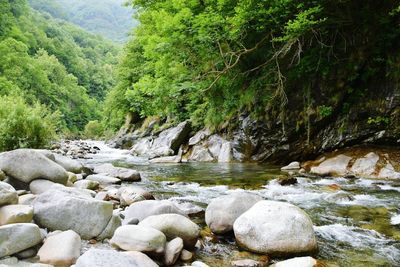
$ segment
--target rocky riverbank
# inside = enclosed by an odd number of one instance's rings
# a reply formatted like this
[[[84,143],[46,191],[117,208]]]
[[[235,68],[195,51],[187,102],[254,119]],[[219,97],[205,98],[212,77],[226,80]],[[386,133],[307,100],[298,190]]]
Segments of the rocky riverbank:
[[[71,158],[88,158],[100,149],[80,142],[68,142],[55,146],[53,151],[43,150],[21,149],[0,154],[1,179],[0,188],[0,264],[7,266],[132,266],[141,267],[189,265],[203,267],[208,265],[196,260],[196,251],[202,250],[204,233],[200,226],[191,220],[191,214],[197,210],[184,210],[171,201],[156,199],[150,192],[134,184],[142,179],[140,173],[134,170],[114,166],[110,164],[99,164],[92,166],[85,166],[80,162]],[[291,257],[299,255],[314,255],[318,249],[312,221],[303,210],[291,204],[265,200],[259,196],[248,193],[236,193],[212,200],[205,213],[205,220],[211,232],[207,235],[233,234],[239,247],[245,250],[265,255],[258,260],[243,259],[232,262],[231,266],[268,266],[270,257]],[[318,262],[310,257],[301,257],[290,260],[297,266],[314,266]],[[81,247],[84,240],[94,247],[85,250]],[[276,263],[276,266],[294,266],[289,262]],[[102,244],[103,248],[97,248],[95,244]]]

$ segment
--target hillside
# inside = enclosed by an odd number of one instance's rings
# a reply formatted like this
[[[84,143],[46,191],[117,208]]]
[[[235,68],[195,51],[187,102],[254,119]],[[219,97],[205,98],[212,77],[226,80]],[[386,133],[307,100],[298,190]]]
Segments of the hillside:
[[[128,38],[128,35],[131,30],[137,23],[132,18],[134,12],[130,8],[123,6],[124,0],[87,0],[83,1],[79,0],[29,0],[32,7],[40,11],[44,11],[49,13],[54,17],[66,20],[80,26],[90,32],[101,35],[119,43],[125,42]]]

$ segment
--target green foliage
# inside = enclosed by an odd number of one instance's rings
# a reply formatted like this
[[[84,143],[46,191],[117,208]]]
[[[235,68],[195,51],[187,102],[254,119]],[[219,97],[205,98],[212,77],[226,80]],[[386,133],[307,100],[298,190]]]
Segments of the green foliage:
[[[89,121],[87,125],[85,126],[84,135],[86,138],[93,139],[97,139],[102,137],[104,133],[104,128],[102,124],[97,120],[93,121]]]
[[[378,116],[374,117],[369,117],[367,121],[368,124],[377,125],[379,126],[384,125],[388,125],[390,122],[390,118],[386,117]]]
[[[137,17],[140,22],[126,48],[118,72],[118,84],[107,97],[105,109],[107,126],[115,129],[122,125],[126,112],[134,112],[143,116],[154,116],[167,117],[179,120],[189,118],[195,125],[221,127],[238,114],[244,112],[251,113],[258,118],[275,116],[280,118],[289,101],[305,94],[303,90],[313,84],[311,97],[317,101],[311,101],[313,110],[327,102],[331,106],[321,107],[321,116],[327,116],[350,95],[358,94],[352,100],[363,95],[355,91],[351,92],[343,88],[369,88],[369,81],[381,73],[398,73],[387,65],[395,54],[400,38],[398,4],[395,0],[377,1],[346,0],[342,1],[315,0],[307,1],[285,0],[269,0],[249,1],[245,0],[167,1],[130,0],[132,7],[138,11]],[[335,102],[329,98],[335,95]]]
[[[137,24],[132,20],[133,10],[123,6],[124,0],[40,0],[29,0],[32,7],[37,10],[46,12],[57,18],[64,19],[82,27],[90,32],[101,35],[117,42],[125,42],[127,39],[129,31]]]
[[[332,106],[328,106],[322,105],[323,106],[319,106],[318,109],[319,114],[322,118],[329,117],[331,114],[332,116],[333,111],[333,107]]]
[[[0,151],[10,150],[18,148],[39,148],[45,146],[56,137],[57,122],[59,121],[59,113],[50,113],[44,106],[36,103],[30,107],[21,96],[14,95],[8,96],[0,96]]]
[[[49,138],[53,136],[55,123],[59,126],[58,132],[66,131],[75,134],[84,129],[87,122],[100,118],[99,102],[103,99],[106,93],[115,83],[112,66],[116,64],[119,47],[101,37],[92,35],[73,25],[53,18],[48,14],[40,13],[31,9],[24,0],[9,0],[0,2],[0,97],[18,96],[19,101],[12,105],[19,108],[15,116],[31,112],[34,117],[28,119],[35,129],[26,128],[22,129],[20,125],[22,119],[18,117],[16,124],[10,123],[7,129],[9,134],[15,135],[16,140],[10,142],[9,148],[18,146],[38,146],[45,143]],[[53,124],[43,121],[42,128],[35,126],[37,118],[41,116],[46,120],[49,116],[45,115],[45,110],[49,113],[60,115],[52,118]],[[33,136],[39,132],[43,135],[43,141]],[[3,140],[8,140],[12,137],[4,137],[7,132],[3,131]],[[24,139],[33,137],[30,142]],[[4,143],[0,149],[7,147]],[[7,117],[8,122],[12,120]],[[38,132],[34,132],[37,127]],[[20,132],[19,136],[16,131]]]

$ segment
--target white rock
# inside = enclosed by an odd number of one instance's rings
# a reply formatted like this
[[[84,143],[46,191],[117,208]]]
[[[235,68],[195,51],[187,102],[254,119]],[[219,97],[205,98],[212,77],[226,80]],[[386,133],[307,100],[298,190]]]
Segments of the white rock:
[[[101,234],[108,224],[112,216],[113,210],[113,206],[110,202],[99,201],[94,199],[89,196],[82,193],[76,189],[70,188],[54,187],[38,196],[34,202],[34,220],[40,225],[51,230],[73,230],[79,234],[82,238],[87,239],[93,238]]]
[[[207,207],[205,214],[205,220],[207,224],[210,228],[213,233],[219,234],[223,234],[232,231],[235,220],[241,215],[249,209],[256,203],[262,200],[260,196],[245,192],[239,192],[228,195],[222,196],[212,200]]]
[[[57,154],[54,154],[55,159],[54,161],[61,166],[66,170],[69,172],[76,173],[80,173],[83,171],[84,167],[79,161],[72,159],[68,157]]]
[[[166,200],[145,200],[143,201],[135,202],[128,207],[123,213],[125,217],[123,224],[130,220],[135,218],[140,221],[144,219],[149,216],[162,214],[173,213],[178,214],[185,215],[184,211],[180,210],[175,204],[170,201]]]
[[[214,161],[214,159],[207,148],[202,145],[197,145],[195,146],[194,146],[190,155],[188,159],[189,161],[200,162],[210,162]]]
[[[12,186],[7,183],[3,182],[0,182],[0,206],[12,204],[17,204],[18,202],[18,195],[16,191]]]
[[[281,168],[281,170],[286,171],[295,170],[299,170],[301,167],[299,162],[295,161],[296,162],[292,162],[288,165]]]
[[[278,262],[272,266],[276,267],[312,267],[316,266],[318,262],[313,258],[311,257],[298,257],[290,259],[283,261]]]
[[[118,248],[129,251],[137,251],[142,252],[155,253],[160,254],[164,252],[164,248],[166,243],[166,237],[163,233],[158,230],[148,227],[139,226],[135,225],[125,225],[116,229],[114,235],[110,241],[110,244]]]
[[[166,244],[165,250],[164,259],[163,261],[166,266],[170,266],[174,265],[179,257],[184,246],[183,241],[181,238],[177,237]]]
[[[191,266],[194,267],[210,267],[208,265],[200,261],[196,261],[194,262],[193,262]]]
[[[32,194],[27,194],[19,196],[19,198],[18,203],[22,205],[32,205],[34,200],[36,199],[36,196]]]
[[[13,224],[2,226],[0,226],[0,258],[14,254],[22,251],[32,247],[38,244],[42,241],[42,238],[39,227],[37,225],[28,223],[23,223],[19,224]]]
[[[193,248],[197,241],[200,231],[199,226],[186,217],[178,214],[161,214],[147,217],[139,223],[139,226],[150,227],[158,230],[164,233],[168,240],[171,240],[179,236],[183,241],[186,248]]]
[[[43,193],[50,189],[52,186],[56,184],[56,183],[53,182],[48,180],[40,179],[38,179],[33,181],[29,184],[29,188],[32,193],[36,195]]]
[[[232,143],[230,142],[224,142],[221,147],[220,152],[218,156],[218,162],[223,163],[227,163],[232,162],[233,158],[232,149]]]
[[[242,247],[253,252],[271,255],[287,255],[303,253],[311,253],[317,251],[317,244],[312,222],[308,215],[301,209],[291,204],[283,202],[269,201],[264,200],[258,202],[251,208],[240,216],[234,223],[233,228],[237,243]]]
[[[86,180],[90,180],[98,182],[100,185],[104,186],[116,184],[120,184],[121,182],[121,180],[117,178],[112,177],[104,175],[97,174],[95,175],[90,175],[86,177]]]
[[[136,202],[145,200],[149,200],[154,199],[153,195],[147,191],[140,187],[136,186],[129,186],[125,187],[121,187],[118,191],[120,202],[122,206],[128,206]]]
[[[12,224],[17,223],[29,223],[32,221],[33,217],[33,209],[31,206],[25,205],[8,205],[0,208],[0,225]]]
[[[197,132],[193,137],[190,138],[188,143],[190,147],[196,145],[207,138],[211,135],[211,132],[207,129]]]
[[[80,256],[81,240],[80,236],[72,230],[70,230],[54,235],[47,237],[43,245],[38,252],[38,255],[40,259],[40,262],[50,264],[56,266],[69,266],[75,263]]]
[[[0,169],[13,178],[25,183],[29,183],[36,179],[44,179],[52,181],[58,183],[63,184],[67,184],[68,175],[64,168],[52,161],[42,154],[36,151],[29,149],[19,149],[8,152],[0,153]]]
[[[121,254],[127,255],[132,258],[138,267],[158,267],[159,265],[157,264],[150,258],[145,254],[140,252],[134,251],[125,251]]]
[[[95,249],[91,248],[80,257],[78,259],[74,267],[109,267],[113,266],[130,267],[141,267],[139,264],[138,266],[136,262],[132,257],[121,252],[118,252],[114,250],[109,250]]]
[[[119,167],[115,167],[110,163],[105,163],[105,164],[94,166],[94,171],[95,173],[107,175],[113,177],[118,178],[123,181],[139,181],[141,180],[140,173],[135,170]]]
[[[396,171],[391,163],[387,163],[380,171],[378,177],[379,178],[399,179],[400,179],[400,172],[398,172]]]
[[[80,189],[84,189],[95,190],[99,188],[100,183],[97,181],[86,179],[82,180],[80,180],[75,182],[73,185],[73,187],[80,188]]]
[[[356,160],[353,165],[351,169],[351,172],[358,176],[365,176],[369,177],[375,172],[376,164],[377,164],[379,160],[379,156],[372,152],[370,153],[369,153],[363,157]]]
[[[311,168],[311,173],[324,176],[331,175],[338,176],[342,176],[346,174],[349,163],[352,158],[345,155],[340,154],[340,155],[327,159],[317,166]]]

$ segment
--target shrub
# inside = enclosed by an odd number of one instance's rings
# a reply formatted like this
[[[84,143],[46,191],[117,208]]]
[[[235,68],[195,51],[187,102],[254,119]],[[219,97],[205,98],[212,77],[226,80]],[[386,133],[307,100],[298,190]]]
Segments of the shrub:
[[[45,146],[56,137],[56,133],[57,125],[60,120],[58,112],[50,113],[45,106],[39,104],[35,104],[31,106],[28,105],[21,96],[17,96],[0,96],[0,151],[6,151],[21,148],[40,148]]]
[[[103,136],[104,131],[104,127],[103,126],[99,121],[95,120],[93,121],[89,121],[85,127],[84,131],[84,135],[86,138],[93,139],[97,139]]]

